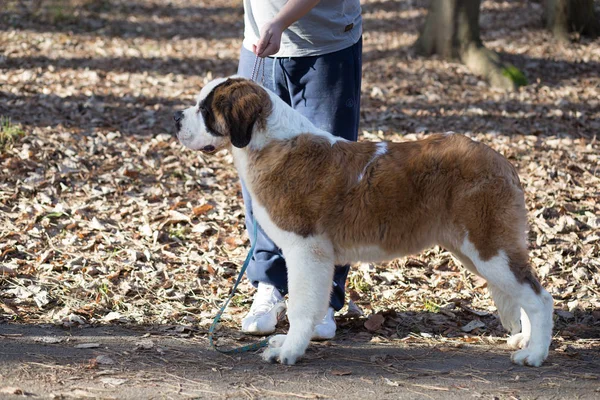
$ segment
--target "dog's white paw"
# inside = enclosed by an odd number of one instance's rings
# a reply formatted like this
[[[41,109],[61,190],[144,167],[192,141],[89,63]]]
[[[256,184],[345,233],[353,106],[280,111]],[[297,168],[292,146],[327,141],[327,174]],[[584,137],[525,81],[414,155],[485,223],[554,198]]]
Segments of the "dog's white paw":
[[[283,334],[273,335],[269,340],[269,347],[276,348],[282,347],[282,346],[285,341],[287,335]]]
[[[525,334],[521,332],[513,335],[508,338],[507,343],[508,346],[513,349],[522,349],[526,348],[529,342],[530,338],[530,336]]]
[[[262,357],[265,361],[273,363],[278,361],[281,349],[286,339],[286,335],[282,334],[278,334],[273,336],[269,339],[268,346],[262,354]]]
[[[262,353],[262,357],[265,361],[273,363],[278,362],[285,365],[294,365],[299,357],[304,353],[296,350],[291,345],[284,345],[288,335],[277,335],[270,338],[268,348]]]
[[[539,349],[525,348],[516,352],[511,355],[511,359],[515,364],[532,366],[537,367],[541,366],[548,354],[548,350]]]
[[[281,351],[281,347],[271,347],[269,346],[262,354],[261,356],[264,360],[268,362],[273,363],[277,362],[279,359],[279,355]]]
[[[274,347],[276,348],[268,347],[262,354],[262,358],[266,361],[272,363],[278,362],[285,365],[294,365],[298,359],[299,355],[294,352],[285,349],[281,347]]]

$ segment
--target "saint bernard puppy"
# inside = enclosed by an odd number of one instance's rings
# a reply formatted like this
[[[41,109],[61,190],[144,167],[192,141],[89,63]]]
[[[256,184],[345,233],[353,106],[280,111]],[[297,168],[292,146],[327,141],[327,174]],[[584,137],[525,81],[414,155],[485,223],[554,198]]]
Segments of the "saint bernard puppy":
[[[524,196],[516,170],[503,156],[485,145],[458,134],[432,135],[423,140],[398,143],[348,142],[321,130],[270,91],[247,79],[232,77],[212,81],[201,90],[196,105],[175,114],[178,139],[187,148],[209,152],[225,148],[231,152],[235,165],[251,196],[255,219],[274,242],[281,248],[287,262],[289,294],[288,316],[290,325],[288,334],[274,336],[262,356],[265,360],[293,364],[306,352],[316,323],[322,320],[328,305],[334,266],[355,262],[381,262],[415,253],[436,244],[448,249],[468,270],[486,279],[503,325],[511,334],[507,344],[518,350],[512,354],[512,361],[520,365],[540,366],[547,357],[552,335],[553,298],[540,284],[528,261],[527,222]]]

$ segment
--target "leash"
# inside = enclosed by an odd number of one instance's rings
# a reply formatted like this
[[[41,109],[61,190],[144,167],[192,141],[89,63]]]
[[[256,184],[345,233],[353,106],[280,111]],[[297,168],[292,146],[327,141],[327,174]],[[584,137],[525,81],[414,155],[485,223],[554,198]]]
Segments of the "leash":
[[[241,281],[254,253],[257,236],[257,223],[252,216],[253,225],[254,227],[252,237],[252,245],[240,271],[235,283],[229,296],[216,315],[209,329],[208,337],[210,346],[215,350],[221,353],[227,354],[234,353],[239,353],[257,350],[268,345],[269,338],[266,338],[258,342],[242,346],[229,349],[219,349],[214,342],[214,332],[218,323],[228,304],[235,294],[238,286]]]
[[[250,79],[264,86],[265,74],[265,63],[264,58],[256,56],[255,55],[255,59]],[[261,71],[262,68],[262,73],[260,82],[257,81],[258,76]]]
[[[215,350],[223,354],[240,353],[257,350],[268,345],[269,338],[266,338],[254,343],[229,349],[219,349],[214,342],[214,332],[219,320],[226,309],[230,301],[235,294],[238,286],[241,281],[254,253],[257,237],[258,226],[253,216],[252,215],[253,230],[250,250],[243,264],[235,283],[229,296],[220,309],[214,319],[209,329],[208,337],[210,346]],[[263,58],[256,56],[250,80],[256,81],[262,67],[262,75],[260,84],[264,86],[265,63]]]

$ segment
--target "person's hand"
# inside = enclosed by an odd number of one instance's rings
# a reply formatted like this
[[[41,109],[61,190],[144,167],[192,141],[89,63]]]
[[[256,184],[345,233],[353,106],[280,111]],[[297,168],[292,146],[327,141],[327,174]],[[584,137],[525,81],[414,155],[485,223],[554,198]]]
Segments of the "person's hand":
[[[261,29],[261,36],[257,44],[253,46],[253,52],[260,57],[267,57],[275,54],[279,51],[283,29],[283,25],[277,21],[274,20],[264,25]]]

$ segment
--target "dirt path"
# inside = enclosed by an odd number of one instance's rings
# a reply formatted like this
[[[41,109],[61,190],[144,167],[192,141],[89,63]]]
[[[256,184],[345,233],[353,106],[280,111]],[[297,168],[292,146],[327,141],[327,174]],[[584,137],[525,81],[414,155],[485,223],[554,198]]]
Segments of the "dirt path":
[[[67,330],[49,326],[2,324],[0,331],[0,387],[17,387],[33,398],[114,398],[118,399],[163,398],[325,398],[339,399],[484,398],[493,399],[566,398],[597,399],[600,394],[600,348],[567,352],[553,352],[543,368],[535,369],[511,365],[508,351],[504,346],[429,344],[423,342],[405,343],[398,341],[383,343],[366,343],[348,333],[331,342],[311,345],[305,359],[292,367],[264,363],[257,354],[226,356],[210,350],[205,336],[174,332],[170,334],[142,327],[128,328],[113,326]],[[0,398],[23,398],[3,393]]]

